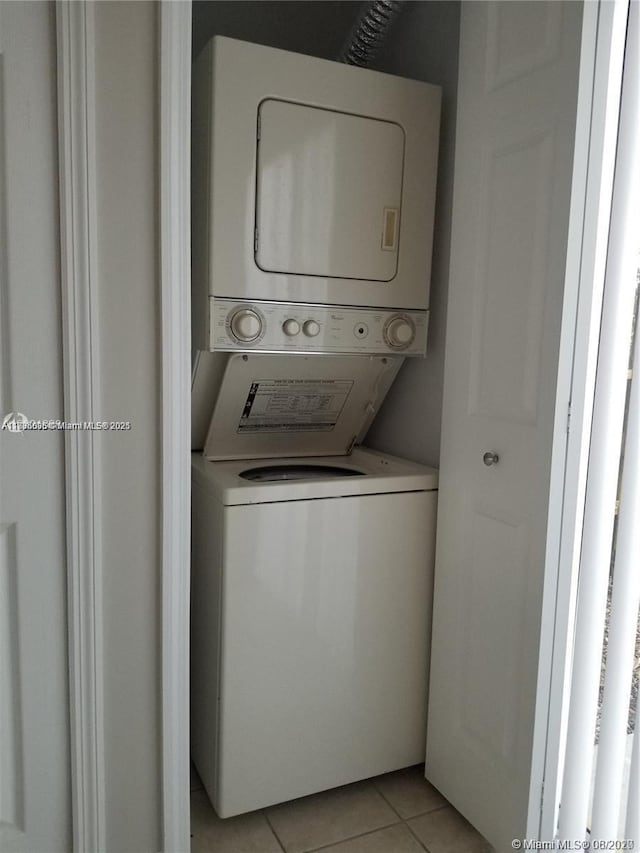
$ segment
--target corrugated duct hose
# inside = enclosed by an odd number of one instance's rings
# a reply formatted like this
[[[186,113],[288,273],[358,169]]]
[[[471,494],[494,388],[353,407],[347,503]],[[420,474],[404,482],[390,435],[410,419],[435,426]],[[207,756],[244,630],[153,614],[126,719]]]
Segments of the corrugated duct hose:
[[[338,58],[342,62],[363,67],[367,66],[373,59],[383,44],[391,27],[402,10],[405,0],[373,0],[364,5]]]

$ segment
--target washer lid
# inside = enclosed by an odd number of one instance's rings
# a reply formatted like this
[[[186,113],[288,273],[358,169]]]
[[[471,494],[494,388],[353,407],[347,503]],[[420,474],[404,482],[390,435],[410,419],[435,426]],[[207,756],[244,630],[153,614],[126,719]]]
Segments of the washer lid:
[[[345,455],[366,433],[403,361],[399,356],[278,355],[258,353],[232,355],[228,358],[214,407],[202,455],[209,460]]]
[[[284,466],[312,465],[325,472],[316,479],[281,480],[273,481],[245,479],[240,475],[250,467],[255,469],[276,467],[273,460],[264,460],[261,466],[259,461],[235,460],[211,462],[198,453],[192,454],[192,476],[194,488],[207,492],[225,506],[240,506],[298,500],[388,494],[403,492],[434,491],[438,486],[438,471],[421,465],[361,447],[355,447],[350,456],[337,458],[310,457],[282,459]],[[329,472],[336,467],[351,470],[352,476],[334,476]]]

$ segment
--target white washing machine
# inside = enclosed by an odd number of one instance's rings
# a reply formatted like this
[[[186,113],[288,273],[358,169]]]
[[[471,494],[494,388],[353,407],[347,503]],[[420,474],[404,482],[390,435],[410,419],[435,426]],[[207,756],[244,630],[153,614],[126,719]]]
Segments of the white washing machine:
[[[358,447],[350,455],[212,462],[193,454],[192,663],[192,756],[211,800],[220,817],[227,817],[419,763],[424,757],[437,483],[436,470]]]

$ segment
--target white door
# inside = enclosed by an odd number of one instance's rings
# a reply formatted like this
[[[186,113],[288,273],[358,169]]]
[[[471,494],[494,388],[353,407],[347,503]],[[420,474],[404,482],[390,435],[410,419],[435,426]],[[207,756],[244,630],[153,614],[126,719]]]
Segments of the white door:
[[[36,431],[15,434],[5,429],[0,432],[0,849],[5,853],[54,853],[71,850],[68,686],[67,682],[63,432]],[[62,418],[61,321],[58,245],[57,149],[55,28],[54,3],[0,3],[0,424],[10,412],[19,412],[34,420]]]
[[[546,544],[550,471],[569,208],[581,30],[582,4],[573,2],[463,3],[461,30],[454,210],[446,359],[426,775],[499,851],[512,850],[511,839],[526,837]],[[484,453],[497,453],[496,464],[484,464]]]

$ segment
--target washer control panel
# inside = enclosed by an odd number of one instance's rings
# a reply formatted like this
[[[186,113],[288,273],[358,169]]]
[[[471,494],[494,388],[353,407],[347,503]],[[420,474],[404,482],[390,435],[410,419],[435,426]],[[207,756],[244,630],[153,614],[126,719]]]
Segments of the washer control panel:
[[[426,350],[428,311],[395,311],[391,309],[364,308],[258,301],[252,302],[210,297],[210,333],[211,350],[226,351],[251,350],[274,352],[359,353],[395,353],[407,356],[422,356]]]

